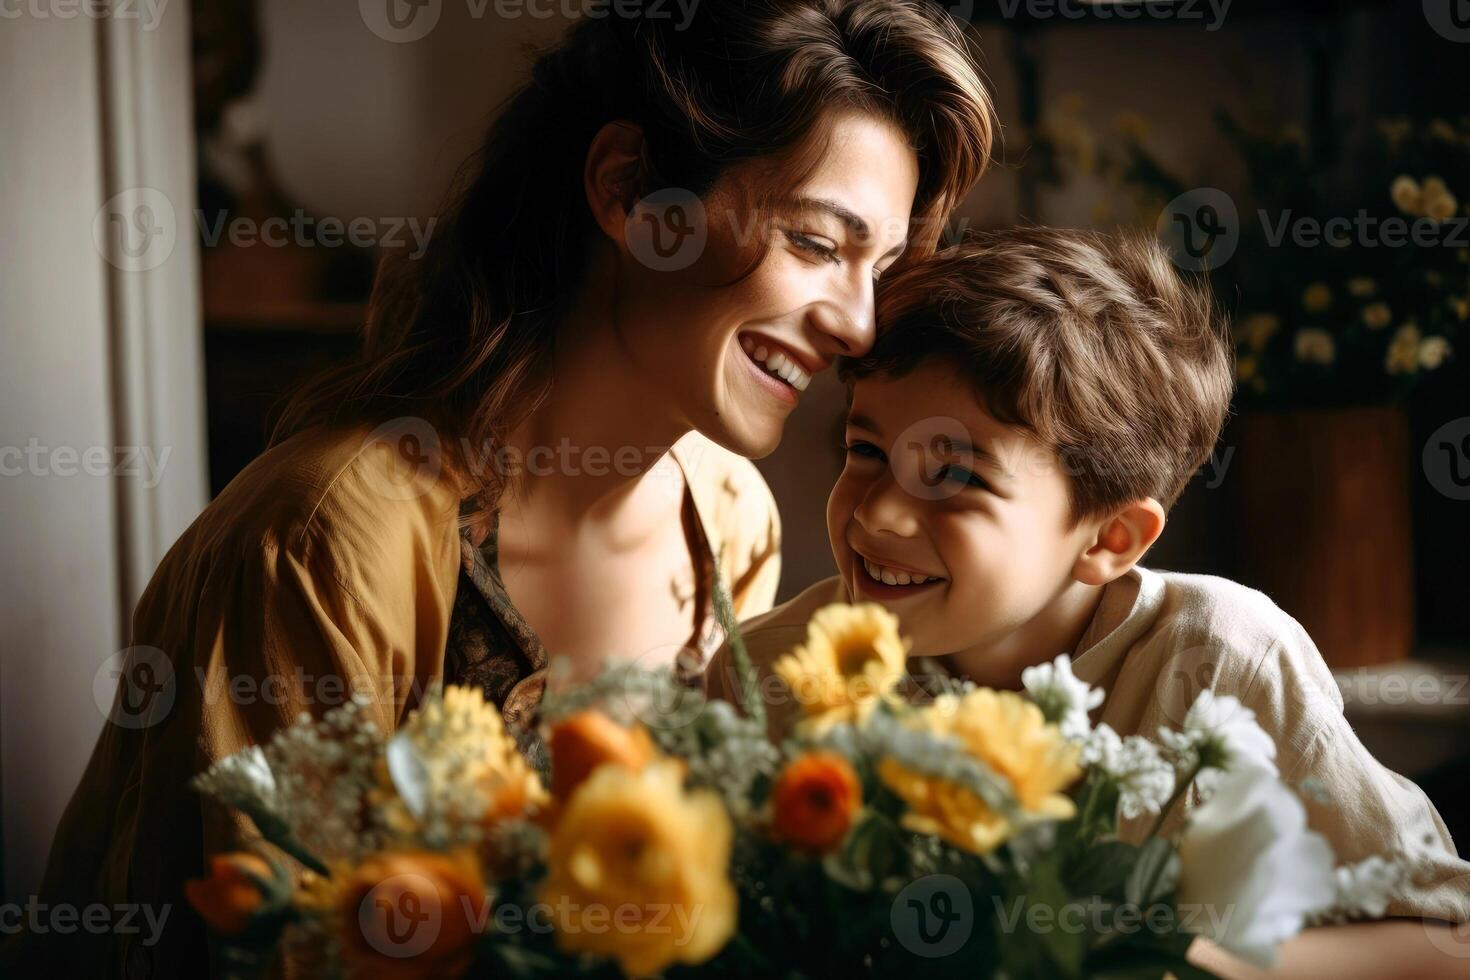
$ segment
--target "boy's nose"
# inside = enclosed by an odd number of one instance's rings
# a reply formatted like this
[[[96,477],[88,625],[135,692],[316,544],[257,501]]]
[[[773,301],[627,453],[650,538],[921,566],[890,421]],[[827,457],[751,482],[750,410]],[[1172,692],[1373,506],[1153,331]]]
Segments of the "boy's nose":
[[[855,510],[854,515],[864,530],[875,535],[886,533],[904,537],[916,537],[920,526],[916,505],[921,503],[899,483],[889,470],[870,487]]]

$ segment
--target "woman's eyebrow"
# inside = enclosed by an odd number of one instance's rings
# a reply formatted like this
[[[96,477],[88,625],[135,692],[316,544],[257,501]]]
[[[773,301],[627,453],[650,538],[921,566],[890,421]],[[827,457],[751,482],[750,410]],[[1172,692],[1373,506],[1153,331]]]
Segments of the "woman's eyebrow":
[[[872,233],[871,228],[866,220],[846,206],[826,198],[798,197],[793,202],[798,209],[813,209],[823,211],[841,220],[859,241],[868,241]],[[906,248],[909,241],[906,237],[884,252],[880,259],[900,255]]]

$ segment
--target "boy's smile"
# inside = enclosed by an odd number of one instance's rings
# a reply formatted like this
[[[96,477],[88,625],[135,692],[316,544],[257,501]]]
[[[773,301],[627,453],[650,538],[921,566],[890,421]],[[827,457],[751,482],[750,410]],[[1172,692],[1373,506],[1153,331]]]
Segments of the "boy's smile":
[[[1069,642],[1082,605],[1090,605],[1095,588],[1074,579],[1074,567],[1096,538],[1093,522],[1072,520],[1069,481],[1056,456],[1020,427],[1002,423],[987,412],[972,384],[945,360],[931,360],[900,377],[875,374],[854,382],[844,437],[846,461],[828,501],[828,530],[837,565],[850,595],[893,608],[917,655],[962,656],[967,673],[991,663],[1008,677],[1010,660],[1035,646]]]

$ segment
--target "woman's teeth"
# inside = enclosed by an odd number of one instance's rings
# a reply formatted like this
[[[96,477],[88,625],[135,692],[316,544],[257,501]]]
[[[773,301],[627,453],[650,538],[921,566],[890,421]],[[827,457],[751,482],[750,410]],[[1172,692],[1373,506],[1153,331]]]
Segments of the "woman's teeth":
[[[917,585],[935,581],[942,581],[941,577],[918,575],[903,571],[899,571],[879,565],[863,557],[863,565],[869,577],[886,585]]]
[[[798,391],[805,391],[811,380],[811,375],[780,351],[764,346],[747,336],[742,338],[742,345],[751,358],[758,363],[769,373],[781,379]]]

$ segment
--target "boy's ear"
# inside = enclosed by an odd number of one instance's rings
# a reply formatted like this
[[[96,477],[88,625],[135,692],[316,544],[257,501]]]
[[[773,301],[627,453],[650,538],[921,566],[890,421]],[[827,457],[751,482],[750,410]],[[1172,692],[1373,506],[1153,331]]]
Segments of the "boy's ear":
[[[619,245],[623,244],[628,215],[637,200],[643,169],[644,132],[637,124],[622,120],[615,120],[604,125],[593,138],[586,157],[584,172],[584,188],[593,217],[605,235]]]
[[[1074,564],[1073,578],[1088,585],[1105,585],[1130,570],[1159,537],[1166,523],[1165,511],[1158,501],[1150,497],[1130,502],[1098,524],[1095,538]]]

